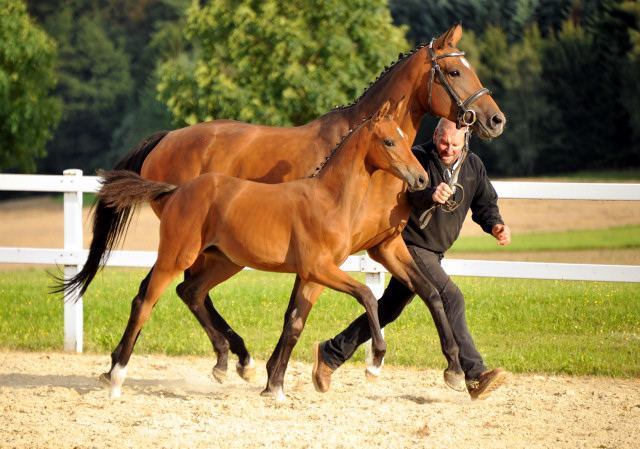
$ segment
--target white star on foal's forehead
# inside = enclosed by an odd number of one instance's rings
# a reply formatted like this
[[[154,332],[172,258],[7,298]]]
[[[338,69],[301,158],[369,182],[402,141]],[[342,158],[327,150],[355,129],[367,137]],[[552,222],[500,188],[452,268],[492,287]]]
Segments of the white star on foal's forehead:
[[[471,67],[468,61],[467,61],[465,57],[460,57],[461,61],[463,64],[467,69],[471,69]]]
[[[406,135],[405,135],[400,127],[397,127],[399,133],[402,137],[406,139]]]

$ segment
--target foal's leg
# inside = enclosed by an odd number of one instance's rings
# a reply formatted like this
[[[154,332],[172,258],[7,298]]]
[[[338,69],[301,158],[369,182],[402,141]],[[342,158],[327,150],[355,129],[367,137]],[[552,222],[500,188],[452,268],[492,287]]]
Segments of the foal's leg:
[[[114,350],[111,355],[111,365],[108,372],[102,373],[99,378],[100,382],[106,385],[106,386],[110,386],[111,382],[111,372],[116,364],[121,352],[125,336],[124,334],[119,343]],[[141,283],[139,288],[138,293],[132,302],[130,315],[133,315],[136,305],[139,301],[139,298],[143,297],[146,291],[151,275],[153,271],[153,266]],[[138,336],[137,334],[135,338],[137,340]]]
[[[239,358],[236,368],[242,378],[250,382],[255,375],[255,365],[245,346],[244,341],[226,322],[219,314],[215,308],[208,294],[209,290],[241,271],[243,267],[236,265],[220,252],[211,248],[199,265],[198,269],[190,274],[185,273],[185,280],[176,289],[178,294],[196,317],[209,337],[217,355],[217,361],[211,372],[216,380],[223,382],[226,376],[228,364],[228,349],[230,348]]]
[[[379,373],[384,355],[386,351],[386,344],[382,336],[378,314],[378,307],[377,300],[368,286],[357,281],[347,274],[340,270],[340,268],[334,264],[322,266],[316,265],[315,269],[309,274],[309,279],[333,289],[353,296],[364,306],[369,324],[371,334],[373,355],[371,364],[368,369],[375,375]]]
[[[368,250],[369,255],[375,260],[385,266],[392,275],[410,289],[418,294],[428,307],[434,321],[440,340],[442,351],[449,365],[445,371],[445,376],[464,376],[459,359],[459,348],[456,342],[439,293],[431,283],[419,269],[410,254],[403,239],[399,236],[393,239],[388,240]]]
[[[126,376],[127,365],[137,338],[142,327],[149,317],[154,306],[162,293],[166,288],[183,270],[182,268],[170,270],[159,269],[157,264],[151,271],[147,286],[142,285],[138,294],[134,299],[130,316],[116,356],[112,356],[112,368],[110,374],[111,386],[110,393],[110,397],[119,397],[121,393],[121,388]],[[143,284],[148,279],[144,279]]]
[[[324,287],[316,283],[304,281],[297,275],[286,313],[285,311],[283,331],[274,351],[266,365],[268,375],[267,386],[261,395],[272,394],[278,403],[286,400],[283,389],[284,376],[291,353],[301,334],[311,309]]]

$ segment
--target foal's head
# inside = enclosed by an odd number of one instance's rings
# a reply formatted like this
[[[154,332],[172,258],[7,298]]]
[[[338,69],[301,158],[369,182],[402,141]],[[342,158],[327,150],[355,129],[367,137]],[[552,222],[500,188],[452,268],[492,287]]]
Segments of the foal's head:
[[[406,135],[401,129],[396,121],[404,99],[397,103],[389,99],[372,117],[364,126],[367,126],[371,135],[370,147],[366,159],[367,164],[378,169],[386,170],[407,183],[410,191],[422,190],[427,186],[428,176],[424,169],[411,151],[411,144]]]

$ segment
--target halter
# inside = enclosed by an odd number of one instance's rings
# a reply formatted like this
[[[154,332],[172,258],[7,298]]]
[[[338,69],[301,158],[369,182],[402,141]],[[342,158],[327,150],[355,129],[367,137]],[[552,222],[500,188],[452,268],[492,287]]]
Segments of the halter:
[[[478,91],[462,102],[455,93],[450,85],[446,80],[437,62],[438,59],[457,56],[461,57],[465,55],[465,52],[453,53],[448,53],[435,56],[433,49],[434,38],[429,44],[429,56],[432,62],[431,72],[428,96],[428,105],[430,113],[431,111],[431,92],[436,72],[440,80],[449,94],[459,107],[456,124],[458,129],[462,126],[470,126],[474,124],[476,120],[476,113],[473,109],[469,109],[469,106],[483,95],[492,93],[487,88],[483,88]]]

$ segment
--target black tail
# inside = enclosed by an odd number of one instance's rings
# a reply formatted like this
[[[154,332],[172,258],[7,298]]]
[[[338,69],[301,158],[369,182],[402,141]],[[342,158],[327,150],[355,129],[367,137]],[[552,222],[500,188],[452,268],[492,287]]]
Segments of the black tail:
[[[120,242],[126,233],[132,217],[133,207],[117,209],[107,205],[98,197],[94,204],[93,219],[92,217],[93,234],[88,257],[81,271],[69,280],[56,279],[57,283],[52,292],[72,291],[80,287],[79,296],[83,294],[98,272],[106,262],[111,252]],[[128,170],[139,174],[145,159],[158,143],[170,131],[161,131],[151,135],[131,150],[114,166],[113,170]]]

